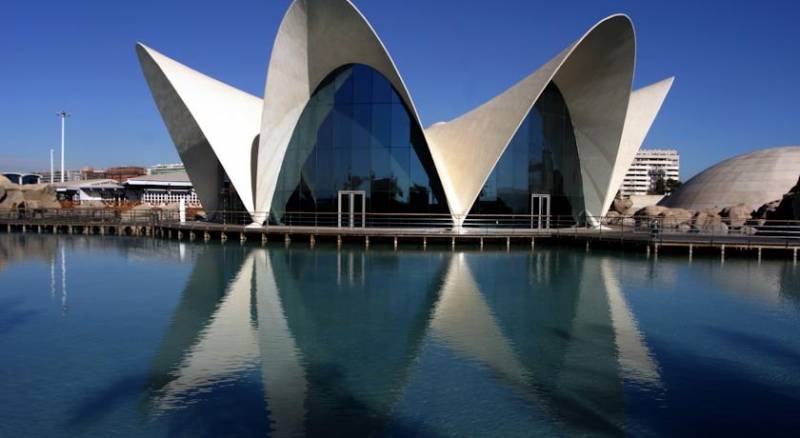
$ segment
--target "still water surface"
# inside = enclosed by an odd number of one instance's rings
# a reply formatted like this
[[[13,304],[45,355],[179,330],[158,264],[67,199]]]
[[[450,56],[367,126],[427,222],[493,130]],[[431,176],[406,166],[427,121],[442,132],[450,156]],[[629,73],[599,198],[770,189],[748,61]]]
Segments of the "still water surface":
[[[639,435],[681,436],[717,434],[790,435],[800,424],[800,268],[790,261],[768,260],[668,257],[648,260],[643,254],[592,252],[563,248],[508,251],[401,250],[322,247],[195,244],[151,240],[69,236],[1,235],[0,252],[0,436],[426,436],[514,436]]]

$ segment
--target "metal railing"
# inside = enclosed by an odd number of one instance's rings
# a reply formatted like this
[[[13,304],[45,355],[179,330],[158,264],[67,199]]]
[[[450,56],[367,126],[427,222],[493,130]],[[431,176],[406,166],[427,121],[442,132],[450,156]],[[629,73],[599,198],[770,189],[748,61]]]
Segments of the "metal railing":
[[[745,244],[768,242],[775,244],[800,245],[800,221],[755,219],[737,220],[725,219],[703,226],[692,219],[636,216],[630,217],[585,217],[579,225],[571,216],[517,214],[472,214],[463,219],[459,234],[501,233],[505,235],[544,233],[558,236],[633,237],[659,242],[701,241],[718,242],[730,240]],[[162,225],[179,223],[181,218],[179,210],[96,208],[63,208],[59,209],[0,209],[0,224],[139,224]],[[432,232],[454,230],[454,219],[450,214],[436,213],[366,213],[357,215],[353,224],[343,220],[341,229],[356,228],[378,229],[382,228],[417,229]],[[286,212],[281,224],[269,224],[265,226],[329,228],[337,228],[340,212]],[[250,214],[240,211],[214,211],[199,215],[190,208],[184,218],[191,224],[251,225],[252,221]],[[548,226],[536,227],[540,223]]]

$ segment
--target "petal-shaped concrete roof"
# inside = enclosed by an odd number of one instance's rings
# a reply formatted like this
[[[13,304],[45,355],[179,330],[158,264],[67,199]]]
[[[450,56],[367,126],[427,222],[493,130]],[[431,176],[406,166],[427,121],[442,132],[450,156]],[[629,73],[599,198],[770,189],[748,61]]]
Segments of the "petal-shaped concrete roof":
[[[222,176],[215,165],[219,161],[248,211],[254,211],[252,172],[250,165],[250,155],[254,139],[258,134],[262,100],[258,98],[200,73],[142,44],[137,44],[136,49],[142,67],[155,101],[204,208],[211,212],[217,210],[217,199]]]
[[[263,223],[267,219],[288,145],[301,115],[316,88],[330,73],[347,64],[364,64],[378,71],[391,83],[419,125],[420,120],[411,97],[391,57],[367,20],[349,0],[294,0],[284,17],[272,48],[263,101],[200,74],[142,45],[137,47],[142,66],[160,110],[206,210],[215,210],[220,179],[215,158],[221,163],[255,222]],[[559,88],[570,113],[578,151],[586,216],[592,221],[608,209],[624,175],[672,84],[671,78],[631,94],[635,57],[635,33],[629,17],[615,14],[603,20],[540,69],[496,97],[452,121],[431,126],[423,131],[455,225],[460,227],[500,157],[545,88],[552,82]]]
[[[419,117],[409,93],[393,61],[372,27],[356,7],[349,0],[295,0],[284,17],[274,44],[268,70],[265,92],[265,104],[263,110],[257,169],[256,222],[263,222],[269,213],[281,167],[292,134],[303,110],[309,101],[313,92],[325,77],[339,67],[350,64],[364,64],[380,72],[394,87],[419,124]]]
[[[559,88],[567,104],[575,131],[584,189],[583,193],[587,215],[601,215],[613,199],[611,184],[611,176],[618,153],[629,99],[635,61],[635,37],[632,24],[626,15],[614,15],[598,23],[581,38],[531,75],[483,105],[450,122],[436,124],[425,130],[456,225],[463,221],[492,171],[519,127],[549,83],[554,82]]]

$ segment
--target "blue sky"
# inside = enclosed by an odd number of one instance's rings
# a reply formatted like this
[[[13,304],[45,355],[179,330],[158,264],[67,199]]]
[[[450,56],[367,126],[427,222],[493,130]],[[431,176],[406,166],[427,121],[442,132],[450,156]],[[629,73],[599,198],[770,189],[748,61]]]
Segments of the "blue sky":
[[[729,156],[766,147],[800,143],[800,81],[800,1],[663,1],[403,0],[355,0],[389,49],[414,98],[425,125],[454,118],[489,99],[539,67],[602,18],[618,11],[630,15],[636,26],[638,46],[635,88],[675,75],[677,80],[645,143],[645,147],[675,147],[681,152],[683,178]],[[49,149],[59,145],[59,124],[56,112],[64,109],[74,114],[68,121],[67,167],[153,164],[179,161],[141,74],[133,47],[138,40],[204,73],[261,97],[270,50],[280,19],[290,2],[286,0],[58,1],[34,1],[2,1],[0,11],[0,169],[41,170],[49,167]]]

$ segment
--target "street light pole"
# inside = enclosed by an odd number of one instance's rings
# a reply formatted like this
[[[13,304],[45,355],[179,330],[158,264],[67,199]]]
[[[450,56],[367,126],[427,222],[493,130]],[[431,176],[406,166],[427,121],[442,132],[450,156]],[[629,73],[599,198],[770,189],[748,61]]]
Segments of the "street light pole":
[[[54,151],[51,147],[50,152],[50,183],[53,184],[54,182]]]
[[[64,160],[65,150],[65,119],[70,116],[66,111],[62,111],[56,114],[61,118],[61,169],[60,182],[64,183],[65,179],[65,164]]]

